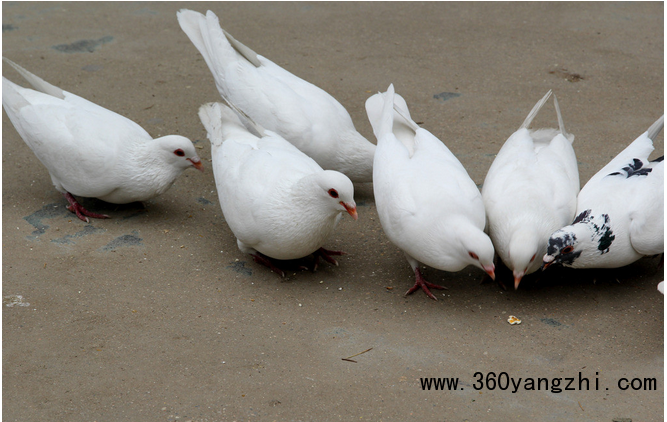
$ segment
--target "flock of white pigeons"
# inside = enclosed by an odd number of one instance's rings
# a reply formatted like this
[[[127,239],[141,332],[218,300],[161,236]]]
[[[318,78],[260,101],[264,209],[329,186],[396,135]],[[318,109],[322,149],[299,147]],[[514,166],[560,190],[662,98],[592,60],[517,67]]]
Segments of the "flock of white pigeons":
[[[551,90],[539,101],[516,132],[503,145],[488,172],[481,192],[446,145],[412,119],[406,103],[390,84],[386,92],[373,95],[366,102],[366,110],[377,141],[377,147],[357,132],[348,112],[331,95],[292,74],[240,43],[220,27],[216,14],[182,10],[177,13],[178,23],[208,64],[224,103],[210,103],[200,107],[199,115],[210,139],[213,171],[223,214],[237,241],[239,249],[283,276],[279,261],[314,255],[336,265],[335,255],[343,253],[322,248],[345,212],[357,220],[353,182],[373,182],[376,207],[383,230],[391,241],[403,251],[415,274],[415,284],[407,293],[421,289],[435,300],[430,290],[444,287],[425,281],[419,264],[454,272],[473,264],[495,279],[495,254],[513,272],[515,289],[525,275],[558,263],[575,268],[616,268],[664,252],[664,157],[649,161],[655,139],[664,126],[664,115],[590,179],[581,191],[573,143],[574,136],[566,132],[555,95],[558,129],[529,130],[532,121],[552,95]],[[85,210],[73,196],[92,197],[119,204],[146,200],[165,192],[186,168],[203,169],[191,140],[176,134],[155,139],[133,121],[50,84],[5,58],[36,90],[20,87],[3,77],[2,106],[21,137],[48,170],[56,189],[65,195],[71,210],[81,219],[109,217]]]

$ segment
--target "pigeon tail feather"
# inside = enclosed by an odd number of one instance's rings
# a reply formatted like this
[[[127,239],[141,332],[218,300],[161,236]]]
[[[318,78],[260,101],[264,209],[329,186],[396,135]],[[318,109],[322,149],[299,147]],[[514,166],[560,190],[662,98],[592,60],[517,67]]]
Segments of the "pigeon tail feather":
[[[198,114],[207,132],[207,135],[210,141],[217,146],[220,146],[224,140],[222,127],[223,123],[236,123],[240,128],[242,125],[237,114],[223,104],[213,102],[211,103],[206,103],[199,108]]]
[[[660,133],[664,126],[664,115],[662,115],[656,122],[651,125],[647,132],[647,136],[654,142],[656,138],[659,133]]]
[[[556,110],[559,127],[559,129],[562,135],[571,143],[574,141],[574,136],[570,134],[567,133],[563,120],[561,112],[557,98],[555,93],[553,97],[554,101],[554,106]]]
[[[262,126],[258,124],[249,116],[239,108],[227,98],[223,97],[223,99],[228,106],[236,113],[243,124],[250,132],[259,137],[263,137],[266,136],[266,130]]]
[[[232,47],[242,56],[252,64],[256,67],[260,67],[262,65],[258,58],[258,54],[254,52],[254,51],[237,40],[229,33],[223,29],[223,32]],[[206,13],[212,13],[210,11]]]
[[[64,91],[56,86],[52,85],[35,75],[20,66],[7,58],[3,57],[3,60],[16,70],[27,81],[37,90],[44,93],[55,97],[61,99],[65,99]]]
[[[533,120],[539,112],[553,92],[550,89],[545,96],[540,100],[536,104],[520,127],[520,129],[527,128],[529,127]]]
[[[13,117],[13,113],[15,113],[21,108],[31,104],[20,94],[19,90],[21,87],[17,85],[3,76],[2,81],[2,103],[11,120]],[[11,110],[12,114],[9,114]]]
[[[409,114],[410,113],[405,110],[398,104],[394,101],[393,108],[400,117],[405,120],[405,122],[409,128],[416,132],[420,127],[410,118]]]
[[[382,137],[393,132],[394,110],[394,93],[395,93],[393,84],[390,84],[387,90],[383,95],[384,102],[380,119],[378,123],[378,143]]]
[[[181,8],[177,13],[177,20],[182,29],[200,53],[211,71],[214,75],[218,74],[224,78],[224,66],[237,60],[237,55],[228,40],[219,24],[217,16],[213,12],[208,11],[206,16],[198,12]],[[216,83],[220,91],[220,86]]]

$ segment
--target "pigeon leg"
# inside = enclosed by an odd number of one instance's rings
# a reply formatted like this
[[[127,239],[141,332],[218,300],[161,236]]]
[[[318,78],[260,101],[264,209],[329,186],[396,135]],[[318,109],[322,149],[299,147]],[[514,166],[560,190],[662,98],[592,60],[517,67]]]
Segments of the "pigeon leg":
[[[328,250],[324,248],[320,248],[312,254],[315,256],[315,262],[313,268],[315,272],[318,267],[320,257],[331,264],[337,266],[340,264],[330,255],[334,255],[338,256],[347,254],[341,251]]]
[[[437,298],[430,292],[429,288],[438,289],[447,289],[447,287],[431,283],[426,281],[423,277],[418,267],[414,269],[415,275],[415,285],[406,292],[406,296],[411,294],[420,288],[432,299],[437,300]]]
[[[251,254],[255,262],[266,266],[279,275],[284,278],[285,276],[285,272],[274,265],[269,258],[258,252],[255,254]]]
[[[111,218],[107,215],[94,213],[87,210],[80,204],[77,201],[72,195],[71,193],[67,192],[64,195],[70,205],[66,208],[70,211],[76,214],[78,218],[89,223],[89,219],[87,217],[104,219],[107,218]]]

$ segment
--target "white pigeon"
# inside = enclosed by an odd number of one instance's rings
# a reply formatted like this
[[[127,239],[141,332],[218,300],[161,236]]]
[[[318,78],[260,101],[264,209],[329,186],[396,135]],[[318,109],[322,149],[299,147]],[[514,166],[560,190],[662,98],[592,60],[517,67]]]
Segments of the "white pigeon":
[[[541,258],[546,252],[548,239],[554,231],[570,223],[575,216],[577,196],[580,187],[576,157],[572,145],[574,137],[566,132],[556,97],[554,103],[560,129],[550,129],[528,130],[530,124],[551,95],[550,90],[534,107],[518,130],[510,136],[499,151],[488,172],[482,188],[482,195],[488,219],[488,231],[496,252],[508,268],[513,271],[515,289],[517,289],[523,276],[537,271],[542,264]]]
[[[325,249],[321,247],[333,232],[343,212],[348,212],[356,221],[357,215],[353,185],[347,176],[339,172],[323,169],[312,159],[275,133],[255,126],[256,131],[262,134],[260,138],[250,133],[232,109],[220,103],[210,103],[202,106],[198,114],[207,132],[211,145],[212,165],[221,206],[226,221],[236,238],[240,250],[251,255],[256,262],[266,265],[284,277],[284,272],[272,263],[267,257],[279,260],[298,259],[313,253],[336,265],[336,261],[329,256],[342,253]]]
[[[191,141],[182,136],[172,135],[154,139],[136,123],[111,111],[52,85],[7,59],[2,58],[21,74],[37,91],[19,86],[3,77],[2,101],[5,111],[21,137],[49,172],[55,188],[65,196],[69,203],[68,209],[86,222],[90,218],[108,218],[108,216],[89,212],[77,202],[73,195],[98,198],[107,202],[121,204],[150,199],[165,192],[185,169],[192,167],[202,170],[202,164]]]
[[[484,232],[485,220],[485,210],[480,192],[459,161],[442,142],[426,130],[421,128],[411,119],[406,103],[400,95],[394,93],[394,88],[391,84],[386,93],[377,93],[366,101],[366,110],[378,142],[374,162],[373,178],[376,206],[383,229],[389,239],[403,251],[415,274],[415,285],[407,291],[406,296],[421,288],[430,298],[437,299],[428,288],[445,288],[425,281],[419,267],[420,263],[442,270],[453,272],[458,271],[469,265],[478,266],[495,279],[493,259],[494,253],[492,242]]]
[[[183,9],[177,13],[178,22],[205,60],[214,77],[219,93],[228,104],[232,104],[265,129],[275,132],[312,158],[323,168],[344,173],[354,182],[370,182],[372,178],[372,166],[375,146],[357,132],[349,114],[339,102],[325,91],[285,70],[242,44],[221,28],[217,16],[209,10],[205,16],[197,12]]]
[[[543,269],[556,263],[575,268],[613,268],[625,266],[645,256],[664,253],[664,165],[663,156],[651,162],[648,157],[654,149],[653,142],[664,126],[663,115],[654,124],[613,159],[589,180],[578,195],[577,216],[571,224],[554,232],[549,239],[547,252],[543,258]]]

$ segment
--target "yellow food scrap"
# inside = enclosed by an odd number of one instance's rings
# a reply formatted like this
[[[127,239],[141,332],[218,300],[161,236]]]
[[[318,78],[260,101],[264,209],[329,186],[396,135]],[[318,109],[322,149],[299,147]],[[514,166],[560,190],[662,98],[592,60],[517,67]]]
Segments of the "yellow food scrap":
[[[510,315],[507,321],[508,321],[508,323],[512,325],[519,324],[521,323],[521,320],[518,318],[512,315]]]

